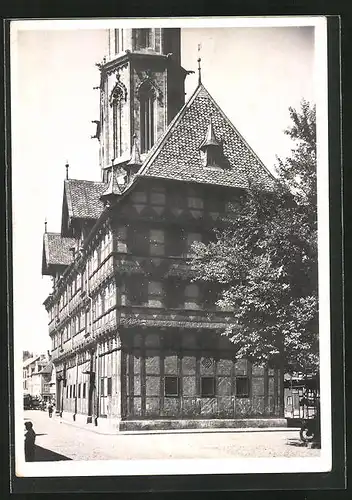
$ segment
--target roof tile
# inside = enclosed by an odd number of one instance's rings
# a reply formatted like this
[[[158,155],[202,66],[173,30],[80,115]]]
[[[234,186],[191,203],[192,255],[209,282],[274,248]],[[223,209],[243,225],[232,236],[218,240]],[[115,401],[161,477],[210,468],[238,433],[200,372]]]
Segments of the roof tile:
[[[54,265],[70,265],[73,261],[73,255],[70,249],[75,245],[76,241],[72,238],[62,237],[60,233],[44,233],[44,247],[46,262],[47,266]]]
[[[104,209],[104,205],[100,198],[100,197],[107,188],[107,183],[102,182],[83,180],[69,179],[65,181],[65,191],[69,213],[69,217],[73,218],[88,219],[98,219]]]
[[[248,188],[251,182],[257,182],[267,189],[274,189],[275,179],[245,141],[215,102],[203,85],[200,85],[193,95],[170,124],[164,135],[152,149],[138,175],[143,177],[147,176],[158,177],[170,179],[220,185],[231,187]],[[222,143],[224,156],[227,163],[227,168],[211,168],[202,166],[199,148],[204,142],[209,126],[210,117],[216,138]]]

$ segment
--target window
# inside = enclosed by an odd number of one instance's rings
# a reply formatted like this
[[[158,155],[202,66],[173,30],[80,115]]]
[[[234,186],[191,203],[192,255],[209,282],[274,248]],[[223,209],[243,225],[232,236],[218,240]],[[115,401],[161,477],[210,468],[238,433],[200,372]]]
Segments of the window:
[[[112,394],[112,379],[110,376],[107,380],[107,396],[111,396]]]
[[[99,318],[102,314],[102,301],[101,294],[98,294],[97,298],[96,299],[96,318]]]
[[[145,191],[133,191],[131,195],[131,199],[134,203],[139,204],[146,204],[147,202],[147,195]]]
[[[184,305],[185,309],[198,309],[199,307],[199,286],[196,284],[191,283],[185,287],[184,296],[185,294],[185,303]]]
[[[176,308],[183,307],[184,300],[184,296],[183,294],[184,290],[184,286],[180,281],[171,279],[164,282],[166,289],[166,297],[167,307],[172,309]]]
[[[156,188],[152,189],[150,193],[150,202],[152,206],[164,206],[166,201],[165,189],[161,187],[157,189]]]
[[[76,330],[76,325],[75,318],[73,318],[71,324],[71,331],[72,337],[76,335],[77,331]]]
[[[151,47],[151,29],[140,29],[139,32],[139,48],[147,48]]]
[[[154,124],[155,102],[155,97],[154,90],[150,84],[147,83],[141,86],[140,93],[140,118],[141,140],[141,153],[145,153],[153,146],[154,142]]]
[[[73,385],[73,398],[77,397],[76,396],[76,385]]]
[[[165,247],[164,232],[163,230],[155,229],[151,229],[150,232],[150,254],[154,256],[158,256],[166,254],[165,253]]]
[[[108,286],[106,287],[105,296],[105,310],[108,310],[116,304],[116,289],[115,284],[114,282],[110,282]]]
[[[105,386],[105,378],[101,378],[100,394],[102,398],[103,397],[105,396],[104,390]]]
[[[163,295],[164,295],[162,283],[153,281],[148,283],[148,305],[151,307],[162,307],[163,305]]]
[[[72,398],[72,385],[68,386],[70,387],[70,398]]]
[[[123,252],[123,253],[127,252],[127,242],[126,244],[127,238],[127,228],[124,226],[119,226],[117,232],[117,251],[119,252]]]
[[[81,383],[79,383],[78,386],[78,398],[81,398]]]
[[[142,305],[146,303],[148,299],[148,289],[146,283],[143,281],[136,281],[136,280],[132,278],[129,283],[128,286],[128,294],[129,302],[133,305]]]
[[[113,149],[114,159],[121,155],[122,137],[122,129],[121,124],[122,112],[121,99],[114,99],[112,106],[113,112]]]
[[[249,381],[248,377],[236,377],[236,397],[249,397]]]
[[[203,210],[204,204],[203,200],[201,197],[193,196],[189,196],[188,199],[188,207],[192,209],[201,210]]]
[[[211,397],[215,396],[215,377],[201,377],[201,397]]]
[[[165,376],[164,385],[164,392],[165,396],[171,397],[175,397],[179,396],[179,377],[173,376]]]
[[[119,29],[115,29],[114,31],[115,37],[114,35],[115,47],[115,54],[118,54],[119,52]]]
[[[86,384],[84,381],[83,385],[83,389],[82,393],[83,391],[82,397],[85,398],[86,398]]]
[[[129,245],[129,249],[132,254],[140,256],[147,255],[149,254],[149,247],[150,237],[149,230],[141,227],[129,227],[128,241]]]

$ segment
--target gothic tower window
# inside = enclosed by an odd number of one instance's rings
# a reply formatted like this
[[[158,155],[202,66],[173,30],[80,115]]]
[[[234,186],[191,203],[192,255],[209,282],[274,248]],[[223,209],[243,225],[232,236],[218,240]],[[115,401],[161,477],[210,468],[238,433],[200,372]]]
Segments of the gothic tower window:
[[[113,154],[115,159],[121,154],[122,138],[122,131],[121,122],[122,120],[121,99],[114,99],[112,106],[113,112]]]
[[[137,29],[136,32],[135,44],[135,48],[136,50],[148,48],[153,48],[152,31],[152,29]]]
[[[117,81],[116,85],[111,94],[110,99],[110,105],[112,109],[112,115],[113,137],[113,157],[115,158],[119,157],[122,153],[122,111],[123,101],[126,101],[127,95],[127,90],[119,79],[119,75],[117,75]]]
[[[146,152],[153,146],[155,137],[154,136],[154,126],[155,104],[155,94],[154,90],[151,85],[147,83],[143,85],[140,90],[140,123],[141,145],[141,152],[144,153]]]
[[[119,45],[119,38],[120,34],[119,31],[120,31],[119,29],[115,29],[115,54],[118,54],[120,50]]]

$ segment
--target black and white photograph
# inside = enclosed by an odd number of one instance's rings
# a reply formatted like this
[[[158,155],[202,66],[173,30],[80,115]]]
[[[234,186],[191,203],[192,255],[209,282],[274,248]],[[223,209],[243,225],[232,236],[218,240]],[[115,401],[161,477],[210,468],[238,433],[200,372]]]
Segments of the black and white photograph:
[[[12,188],[15,475],[21,477],[208,474],[329,472],[332,464],[331,425],[330,335],[327,23],[325,17],[129,19],[10,21]]]

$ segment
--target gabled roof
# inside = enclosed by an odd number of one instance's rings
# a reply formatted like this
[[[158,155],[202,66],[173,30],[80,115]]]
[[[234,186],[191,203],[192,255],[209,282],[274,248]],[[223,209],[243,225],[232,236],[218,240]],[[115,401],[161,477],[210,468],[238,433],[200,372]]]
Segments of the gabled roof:
[[[70,249],[75,245],[76,241],[72,238],[62,237],[60,233],[44,233],[43,244],[43,253],[42,270],[42,274],[50,274],[49,269],[50,266],[66,266],[70,265],[73,261],[73,254]]]
[[[69,179],[64,181],[64,198],[66,198],[69,218],[90,219],[98,219],[104,209],[104,205],[100,199],[100,197],[108,186],[103,182],[83,180]]]
[[[53,362],[51,361],[43,367],[40,371],[41,374],[51,374],[52,372],[53,366]]]
[[[172,121],[165,133],[153,147],[149,153],[144,164],[137,175],[141,177],[154,177],[242,188],[248,188],[250,183],[260,183],[263,188],[270,190],[274,189],[275,179],[249,146],[237,130],[216,103],[204,86],[200,84],[191,97]],[[222,143],[224,156],[228,164],[228,168],[211,168],[202,166],[199,148],[204,142],[209,126],[210,117],[216,139]]]

